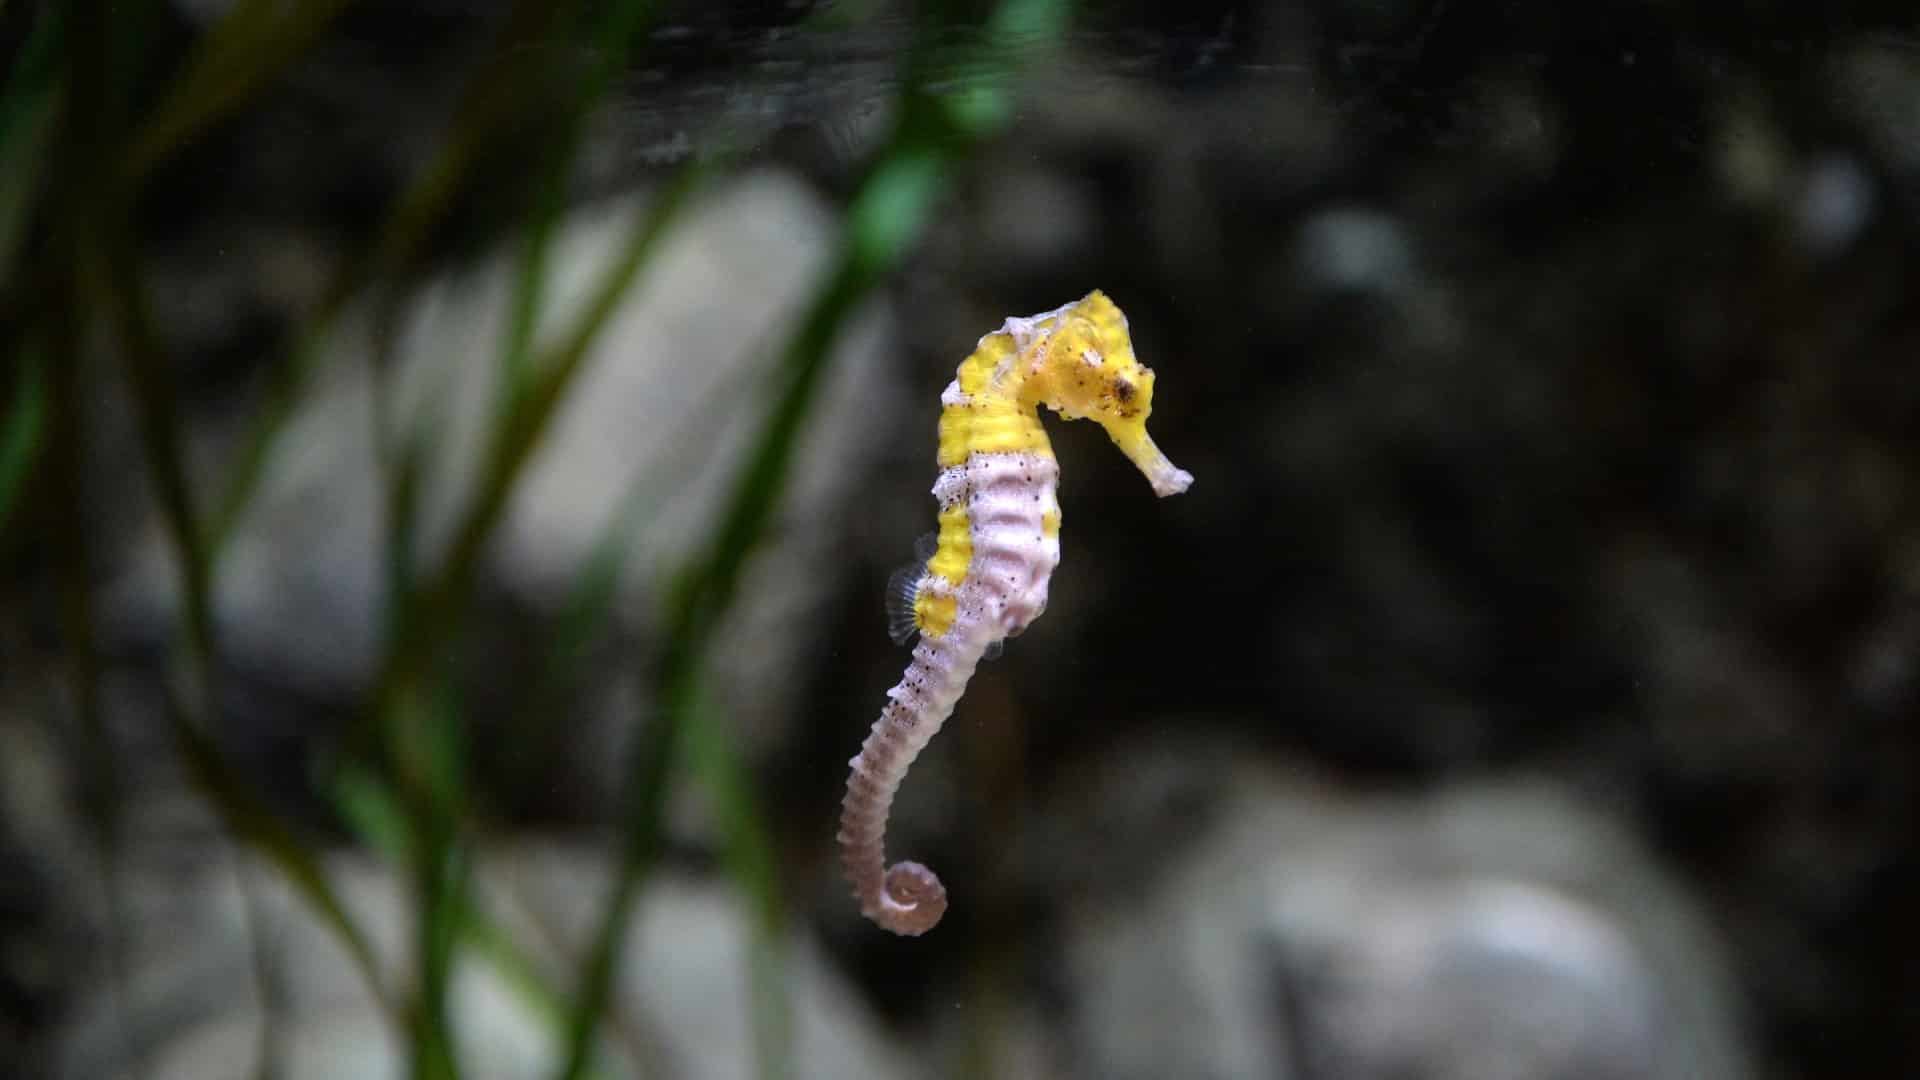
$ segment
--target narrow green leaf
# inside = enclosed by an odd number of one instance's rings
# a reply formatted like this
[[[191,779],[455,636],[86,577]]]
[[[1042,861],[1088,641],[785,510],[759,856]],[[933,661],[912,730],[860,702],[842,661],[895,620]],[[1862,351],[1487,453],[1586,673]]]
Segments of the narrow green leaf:
[[[942,154],[934,147],[909,147],[884,161],[849,209],[847,226],[851,256],[859,265],[876,267],[892,263],[917,235],[942,184],[945,164]]]
[[[348,826],[362,841],[395,863],[411,862],[408,819],[390,789],[371,770],[348,762],[335,771],[328,784],[334,806]]]
[[[106,999],[116,1019],[125,1022],[126,894],[120,861],[124,805],[119,763],[101,705],[101,664],[93,606],[91,544],[83,510],[87,494],[83,462],[89,440],[89,398],[81,388],[82,368],[77,313],[82,310],[70,267],[63,263],[54,269],[56,301],[50,312],[48,333],[51,361],[48,375],[50,419],[46,450],[49,475],[46,529],[60,541],[49,546],[56,575],[60,636],[70,697],[66,710],[74,720],[72,736],[81,770],[77,790],[90,850],[98,870],[106,916],[103,950],[107,977]]]
[[[989,40],[994,51],[1002,51],[1002,46],[1008,39],[1043,47],[1058,39],[1067,29],[1074,4],[1064,0],[1006,0],[996,8],[989,21]]]
[[[480,908],[469,894],[461,897],[457,909],[457,926],[467,944],[495,971],[520,1003],[557,1037],[565,1031],[565,1004],[562,995],[541,972],[541,967]],[[396,865],[413,863],[412,822],[393,791],[370,770],[350,763],[337,771],[329,784],[333,803],[345,822],[361,841]]]
[[[413,813],[416,861],[414,866],[419,917],[416,932],[419,1006],[415,1011],[412,1075],[418,1080],[457,1080],[460,1071],[454,1026],[450,1014],[450,988],[460,915],[464,909],[469,855],[452,815],[425,810]]]
[[[257,1080],[276,1080],[285,1073],[286,1047],[284,1020],[286,1014],[285,975],[277,942],[269,935],[269,913],[256,876],[258,868],[242,859],[235,859],[234,874],[242,899],[243,920],[256,996],[261,1019],[256,1042],[254,1075]]]
[[[0,279],[11,285],[18,281],[13,270],[15,256],[29,212],[34,208],[46,159],[45,153],[58,111],[57,59],[63,20],[58,8],[41,12],[12,63],[4,89],[0,91]]]
[[[26,478],[38,455],[45,432],[46,394],[42,372],[43,360],[38,348],[30,346],[19,359],[18,384],[0,429],[0,534],[4,534],[15,504],[26,484]]]
[[[243,0],[230,7],[219,23],[203,39],[145,126],[134,138],[124,164],[126,178],[136,182],[162,160],[206,128],[249,100],[255,92],[304,52],[352,0],[308,0],[290,5],[277,0]]]
[[[389,1016],[394,1013],[373,947],[334,890],[312,851],[256,796],[236,778],[209,739],[193,722],[170,686],[163,695],[167,723],[175,745],[187,767],[189,780],[197,793],[216,809],[225,826],[276,867],[347,949],[368,988]]]
[[[674,717],[686,706],[678,695],[666,703],[657,730],[645,732],[638,741],[630,772],[632,793],[618,862],[605,913],[587,955],[571,1005],[559,1075],[564,1080],[578,1080],[592,1067],[593,1051],[599,1025],[609,1005],[616,965],[622,952],[634,902],[654,862],[661,839],[661,820],[670,783],[670,767],[676,748]]]
[[[705,790],[718,818],[724,866],[747,901],[750,1004],[759,1073],[770,1080],[786,1075],[792,1044],[792,1016],[785,983],[785,896],[780,885],[772,836],[763,811],[752,794],[751,779],[709,694],[696,685],[693,710],[685,736],[689,769]]]

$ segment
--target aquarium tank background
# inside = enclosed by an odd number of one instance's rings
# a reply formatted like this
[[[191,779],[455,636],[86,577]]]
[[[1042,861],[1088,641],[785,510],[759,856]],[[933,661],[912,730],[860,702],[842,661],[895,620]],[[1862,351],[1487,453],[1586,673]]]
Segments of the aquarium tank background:
[[[0,5],[0,1076],[67,1078],[825,1077],[1742,1078],[1905,1076],[1920,1051],[1920,40],[1910,4],[1515,4],[1450,0],[1278,0],[1272,3],[70,0]],[[1094,425],[1045,421],[1059,469],[1059,558],[1043,615],[979,670],[891,804],[887,854],[937,867],[951,906],[928,934],[896,938],[861,917],[835,850],[848,764],[909,660],[888,635],[888,582],[933,527],[943,389],[986,335],[1099,290],[1118,305],[1152,387],[1153,437],[1193,486],[1162,501]]]

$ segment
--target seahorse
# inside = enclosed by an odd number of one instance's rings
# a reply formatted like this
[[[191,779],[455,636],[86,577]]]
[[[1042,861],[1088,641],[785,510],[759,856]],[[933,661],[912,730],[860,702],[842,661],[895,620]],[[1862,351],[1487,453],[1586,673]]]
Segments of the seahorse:
[[[863,914],[882,928],[907,937],[921,935],[938,924],[947,907],[946,889],[930,868],[910,860],[885,867],[884,834],[891,805],[908,769],[952,712],[980,661],[997,655],[1005,639],[1020,634],[1046,607],[1050,578],[1059,561],[1060,509],[1056,499],[1057,464],[1038,412],[1044,405],[1066,419],[1094,419],[1162,497],[1187,491],[1193,477],[1170,462],[1146,432],[1156,376],[1135,358],[1126,317],[1098,290],[1077,301],[1030,317],[1013,317],[978,342],[942,395],[934,495],[939,505],[938,532],[922,539],[915,562],[894,575],[886,592],[890,634],[902,645],[919,634],[910,664],[851,765],[838,836],[844,869]]]

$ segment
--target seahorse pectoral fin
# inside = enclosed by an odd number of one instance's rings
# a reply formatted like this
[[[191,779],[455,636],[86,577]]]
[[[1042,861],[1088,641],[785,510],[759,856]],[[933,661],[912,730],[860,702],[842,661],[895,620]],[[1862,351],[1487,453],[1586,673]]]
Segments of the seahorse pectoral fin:
[[[1142,423],[1106,424],[1106,429],[1113,442],[1148,480],[1156,495],[1163,497],[1184,492],[1191,486],[1193,479],[1191,474],[1175,466],[1156,445]]]
[[[925,566],[937,550],[937,533],[930,531],[915,539],[913,561],[897,569],[890,575],[884,595],[884,603],[889,638],[897,645],[904,645],[910,642],[919,628],[916,607],[921,580],[925,573]]]
[[[917,562],[900,567],[890,575],[885,592],[885,606],[888,636],[897,645],[905,645],[912,639],[918,628],[915,612],[915,604],[920,580],[924,574],[923,566]]]

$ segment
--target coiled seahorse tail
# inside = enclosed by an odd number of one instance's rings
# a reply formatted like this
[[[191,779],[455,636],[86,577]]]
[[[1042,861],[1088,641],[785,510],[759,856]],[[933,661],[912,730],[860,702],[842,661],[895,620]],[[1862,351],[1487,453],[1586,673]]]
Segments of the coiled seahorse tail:
[[[889,692],[890,700],[855,758],[843,800],[840,840],[843,867],[865,916],[894,933],[915,936],[936,926],[947,906],[946,891],[936,875],[921,863],[906,861],[884,868],[884,835],[892,801],[910,766],[951,712],[978,663],[978,654],[932,648],[923,641],[900,684]]]
[[[943,394],[937,459],[942,471],[932,490],[940,506],[939,531],[914,565],[896,574],[888,589],[889,625],[900,641],[919,634],[911,663],[851,765],[839,836],[843,866],[864,914],[885,929],[916,936],[936,926],[948,906],[946,890],[932,870],[912,860],[885,867],[884,836],[891,805],[909,767],[951,713],[981,659],[992,655],[1044,610],[1051,573],[1058,564],[1060,515],[1056,497],[1057,465],[1037,412],[1043,404],[1067,418],[1096,420],[1162,497],[1186,490],[1193,478],[1167,460],[1146,432],[1155,375],[1135,359],[1125,318],[1098,290],[1080,301],[1028,318],[1008,318],[1002,329],[983,337]]]

